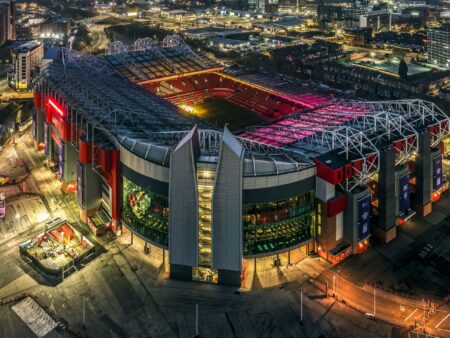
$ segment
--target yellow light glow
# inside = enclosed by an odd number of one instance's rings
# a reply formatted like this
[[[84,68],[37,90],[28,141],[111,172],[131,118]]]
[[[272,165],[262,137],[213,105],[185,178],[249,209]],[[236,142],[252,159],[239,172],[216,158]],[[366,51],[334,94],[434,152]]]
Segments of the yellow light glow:
[[[181,107],[180,108],[187,112],[191,114],[195,114],[195,110],[194,108],[184,104],[179,106]]]

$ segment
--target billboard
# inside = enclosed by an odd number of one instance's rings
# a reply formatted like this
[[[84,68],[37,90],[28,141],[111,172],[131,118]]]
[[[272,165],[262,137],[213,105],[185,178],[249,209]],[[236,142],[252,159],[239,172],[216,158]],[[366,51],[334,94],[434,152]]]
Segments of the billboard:
[[[434,191],[442,187],[443,183],[442,166],[442,156],[437,156],[437,157],[433,159],[433,191]]]
[[[405,213],[409,211],[410,209],[410,203],[409,182],[409,175],[407,174],[399,178],[399,193],[400,191],[399,198],[399,205],[400,213]]]
[[[363,238],[367,237],[370,232],[371,218],[371,197],[372,196],[368,195],[358,200],[358,229],[359,239],[363,239]]]

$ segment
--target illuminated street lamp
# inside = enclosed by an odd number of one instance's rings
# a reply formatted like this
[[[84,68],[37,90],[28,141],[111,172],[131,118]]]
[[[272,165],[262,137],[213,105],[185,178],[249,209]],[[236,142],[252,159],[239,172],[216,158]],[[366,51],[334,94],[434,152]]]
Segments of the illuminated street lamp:
[[[375,318],[376,315],[376,288],[374,288],[373,293],[373,314]]]
[[[15,144],[13,136],[14,129],[13,128],[9,128],[9,131],[11,135],[11,139],[13,144]]]

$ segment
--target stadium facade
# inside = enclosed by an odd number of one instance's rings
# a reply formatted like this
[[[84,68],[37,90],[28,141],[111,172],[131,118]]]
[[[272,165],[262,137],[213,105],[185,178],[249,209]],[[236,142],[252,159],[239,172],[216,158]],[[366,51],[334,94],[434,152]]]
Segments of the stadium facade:
[[[316,253],[333,263],[366,250],[371,235],[386,243],[396,237],[396,228],[416,213],[426,215],[431,212],[433,203],[448,186],[442,175],[443,142],[449,135],[449,118],[432,103],[416,100],[374,102],[331,100],[312,95],[294,96],[226,75],[220,65],[194,52],[176,36],[168,36],[158,45],[147,39],[140,39],[128,47],[118,42],[109,46],[105,56],[80,55],[62,48],[56,60],[45,68],[35,88],[35,105],[33,117],[33,133],[37,146],[42,145],[50,163],[54,163],[64,191],[76,191],[81,210],[79,218],[99,234],[106,227],[117,233],[130,231],[150,244],[168,251],[171,278],[240,285],[244,261],[290,253],[300,248],[305,253]],[[252,111],[265,122],[233,133],[227,127],[219,129],[189,111],[189,105],[219,97]]]

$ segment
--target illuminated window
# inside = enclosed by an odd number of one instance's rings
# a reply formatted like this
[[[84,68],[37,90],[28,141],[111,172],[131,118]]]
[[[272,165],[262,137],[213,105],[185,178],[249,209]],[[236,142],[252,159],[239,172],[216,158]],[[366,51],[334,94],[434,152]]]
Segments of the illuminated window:
[[[284,200],[253,204],[248,204],[243,206],[243,221],[244,255],[251,255],[275,251],[299,245],[313,238],[315,231],[314,193],[310,192],[299,196],[293,196]]]

